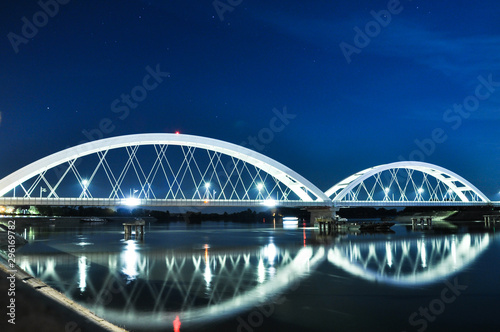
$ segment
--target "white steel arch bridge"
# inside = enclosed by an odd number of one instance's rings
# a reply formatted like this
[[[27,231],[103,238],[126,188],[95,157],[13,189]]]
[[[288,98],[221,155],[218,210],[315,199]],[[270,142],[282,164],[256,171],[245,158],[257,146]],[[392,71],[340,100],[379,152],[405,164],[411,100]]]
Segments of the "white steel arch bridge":
[[[331,198],[335,207],[376,206],[395,207],[418,206],[460,206],[483,205],[494,205],[487,196],[468,181],[459,175],[449,170],[439,166],[423,162],[409,161],[402,161],[372,167],[356,173],[339,182],[324,193]]]
[[[166,206],[331,206],[331,201],[323,192],[305,178],[279,162],[247,148],[219,140],[197,136],[176,134],[137,134],[103,139],[83,144],[55,153],[30,164],[0,180],[0,204],[21,205],[80,205],[117,206],[121,205]]]
[[[286,166],[266,156],[241,146],[219,140],[192,135],[164,134],[140,134],[115,137],[89,142],[55,153],[30,164],[0,180],[0,205],[13,205],[118,206],[122,205],[145,206],[281,206],[331,208],[366,206],[382,207],[500,205],[496,202],[491,202],[479,189],[459,175],[440,166],[421,162],[398,162],[372,167],[351,175],[324,192],[305,178]]]

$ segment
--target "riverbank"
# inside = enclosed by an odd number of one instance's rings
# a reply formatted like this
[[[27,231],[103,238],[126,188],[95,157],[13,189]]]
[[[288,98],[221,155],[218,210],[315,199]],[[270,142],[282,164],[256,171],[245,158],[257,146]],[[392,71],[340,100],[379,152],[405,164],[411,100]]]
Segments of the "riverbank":
[[[4,259],[0,257],[0,307],[5,308],[10,304],[11,299],[15,299],[14,317],[3,314],[0,320],[0,331],[7,331],[68,332],[101,332],[108,331],[125,332],[125,330],[112,324],[97,316],[82,306],[74,302],[44,283],[28,274],[17,266],[15,275],[16,279],[14,294],[8,278],[11,274]],[[7,320],[14,318],[15,326]]]

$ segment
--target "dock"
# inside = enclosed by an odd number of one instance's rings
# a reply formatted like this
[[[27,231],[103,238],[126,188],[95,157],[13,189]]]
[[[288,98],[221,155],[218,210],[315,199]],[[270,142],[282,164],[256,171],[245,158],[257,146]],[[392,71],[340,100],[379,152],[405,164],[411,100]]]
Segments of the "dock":
[[[142,238],[144,234],[145,221],[143,219],[139,219],[132,222],[123,223],[124,229],[124,235],[126,240],[131,238],[133,227],[135,227],[135,237],[138,238]]]
[[[432,228],[432,224],[433,222],[432,217],[421,217],[419,218],[413,218],[411,219],[412,223],[412,228],[416,228],[418,226],[424,227],[425,226]]]
[[[318,225],[320,233],[325,233],[329,234],[332,232],[332,228],[334,224],[334,220],[331,218],[325,218],[319,217],[321,218],[316,218],[316,222]]]
[[[484,215],[484,221],[485,227],[487,227],[496,226],[494,225],[498,222],[500,222],[500,215]]]

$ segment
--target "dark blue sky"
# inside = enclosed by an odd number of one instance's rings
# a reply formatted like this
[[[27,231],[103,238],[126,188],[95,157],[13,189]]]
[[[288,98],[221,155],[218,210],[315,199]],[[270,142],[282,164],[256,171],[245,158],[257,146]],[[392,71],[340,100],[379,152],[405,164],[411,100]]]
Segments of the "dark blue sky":
[[[492,199],[500,201],[500,138],[500,2],[496,1],[384,1],[256,1],[220,0],[218,13],[212,1],[96,1],[60,0],[59,8],[48,7],[53,17],[39,12],[44,9],[35,1],[7,1],[0,5],[1,66],[0,87],[0,178],[43,156],[88,140],[84,133],[98,137],[97,130],[104,120],[105,137],[136,133],[175,132],[206,136],[239,144],[262,133],[253,148],[292,168],[324,190],[350,174],[375,165],[407,159],[421,160],[445,167],[465,177]],[[285,125],[278,128],[272,119],[286,110]],[[136,100],[126,101],[120,97],[135,92]],[[157,79],[143,80],[152,71],[158,71]],[[22,27],[35,22],[36,31]],[[356,36],[359,30],[369,34]],[[51,4],[56,0],[41,0]]]

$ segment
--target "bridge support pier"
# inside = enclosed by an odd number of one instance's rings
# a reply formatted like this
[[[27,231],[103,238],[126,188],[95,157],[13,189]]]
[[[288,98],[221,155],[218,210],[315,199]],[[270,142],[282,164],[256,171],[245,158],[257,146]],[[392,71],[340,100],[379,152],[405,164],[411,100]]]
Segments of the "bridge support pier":
[[[485,227],[495,226],[496,222],[500,221],[500,216],[498,215],[483,215],[484,219]]]
[[[130,239],[132,232],[133,226],[135,226],[135,235],[136,239],[142,239],[144,233],[145,221],[143,220],[136,220],[135,222],[123,223],[124,228],[124,232],[125,238],[126,240]]]
[[[310,225],[315,227],[316,223],[316,219],[319,218],[330,218],[335,219],[336,212],[339,211],[339,208],[331,207],[320,207],[316,208],[314,207],[310,207],[306,209],[310,214]]]

